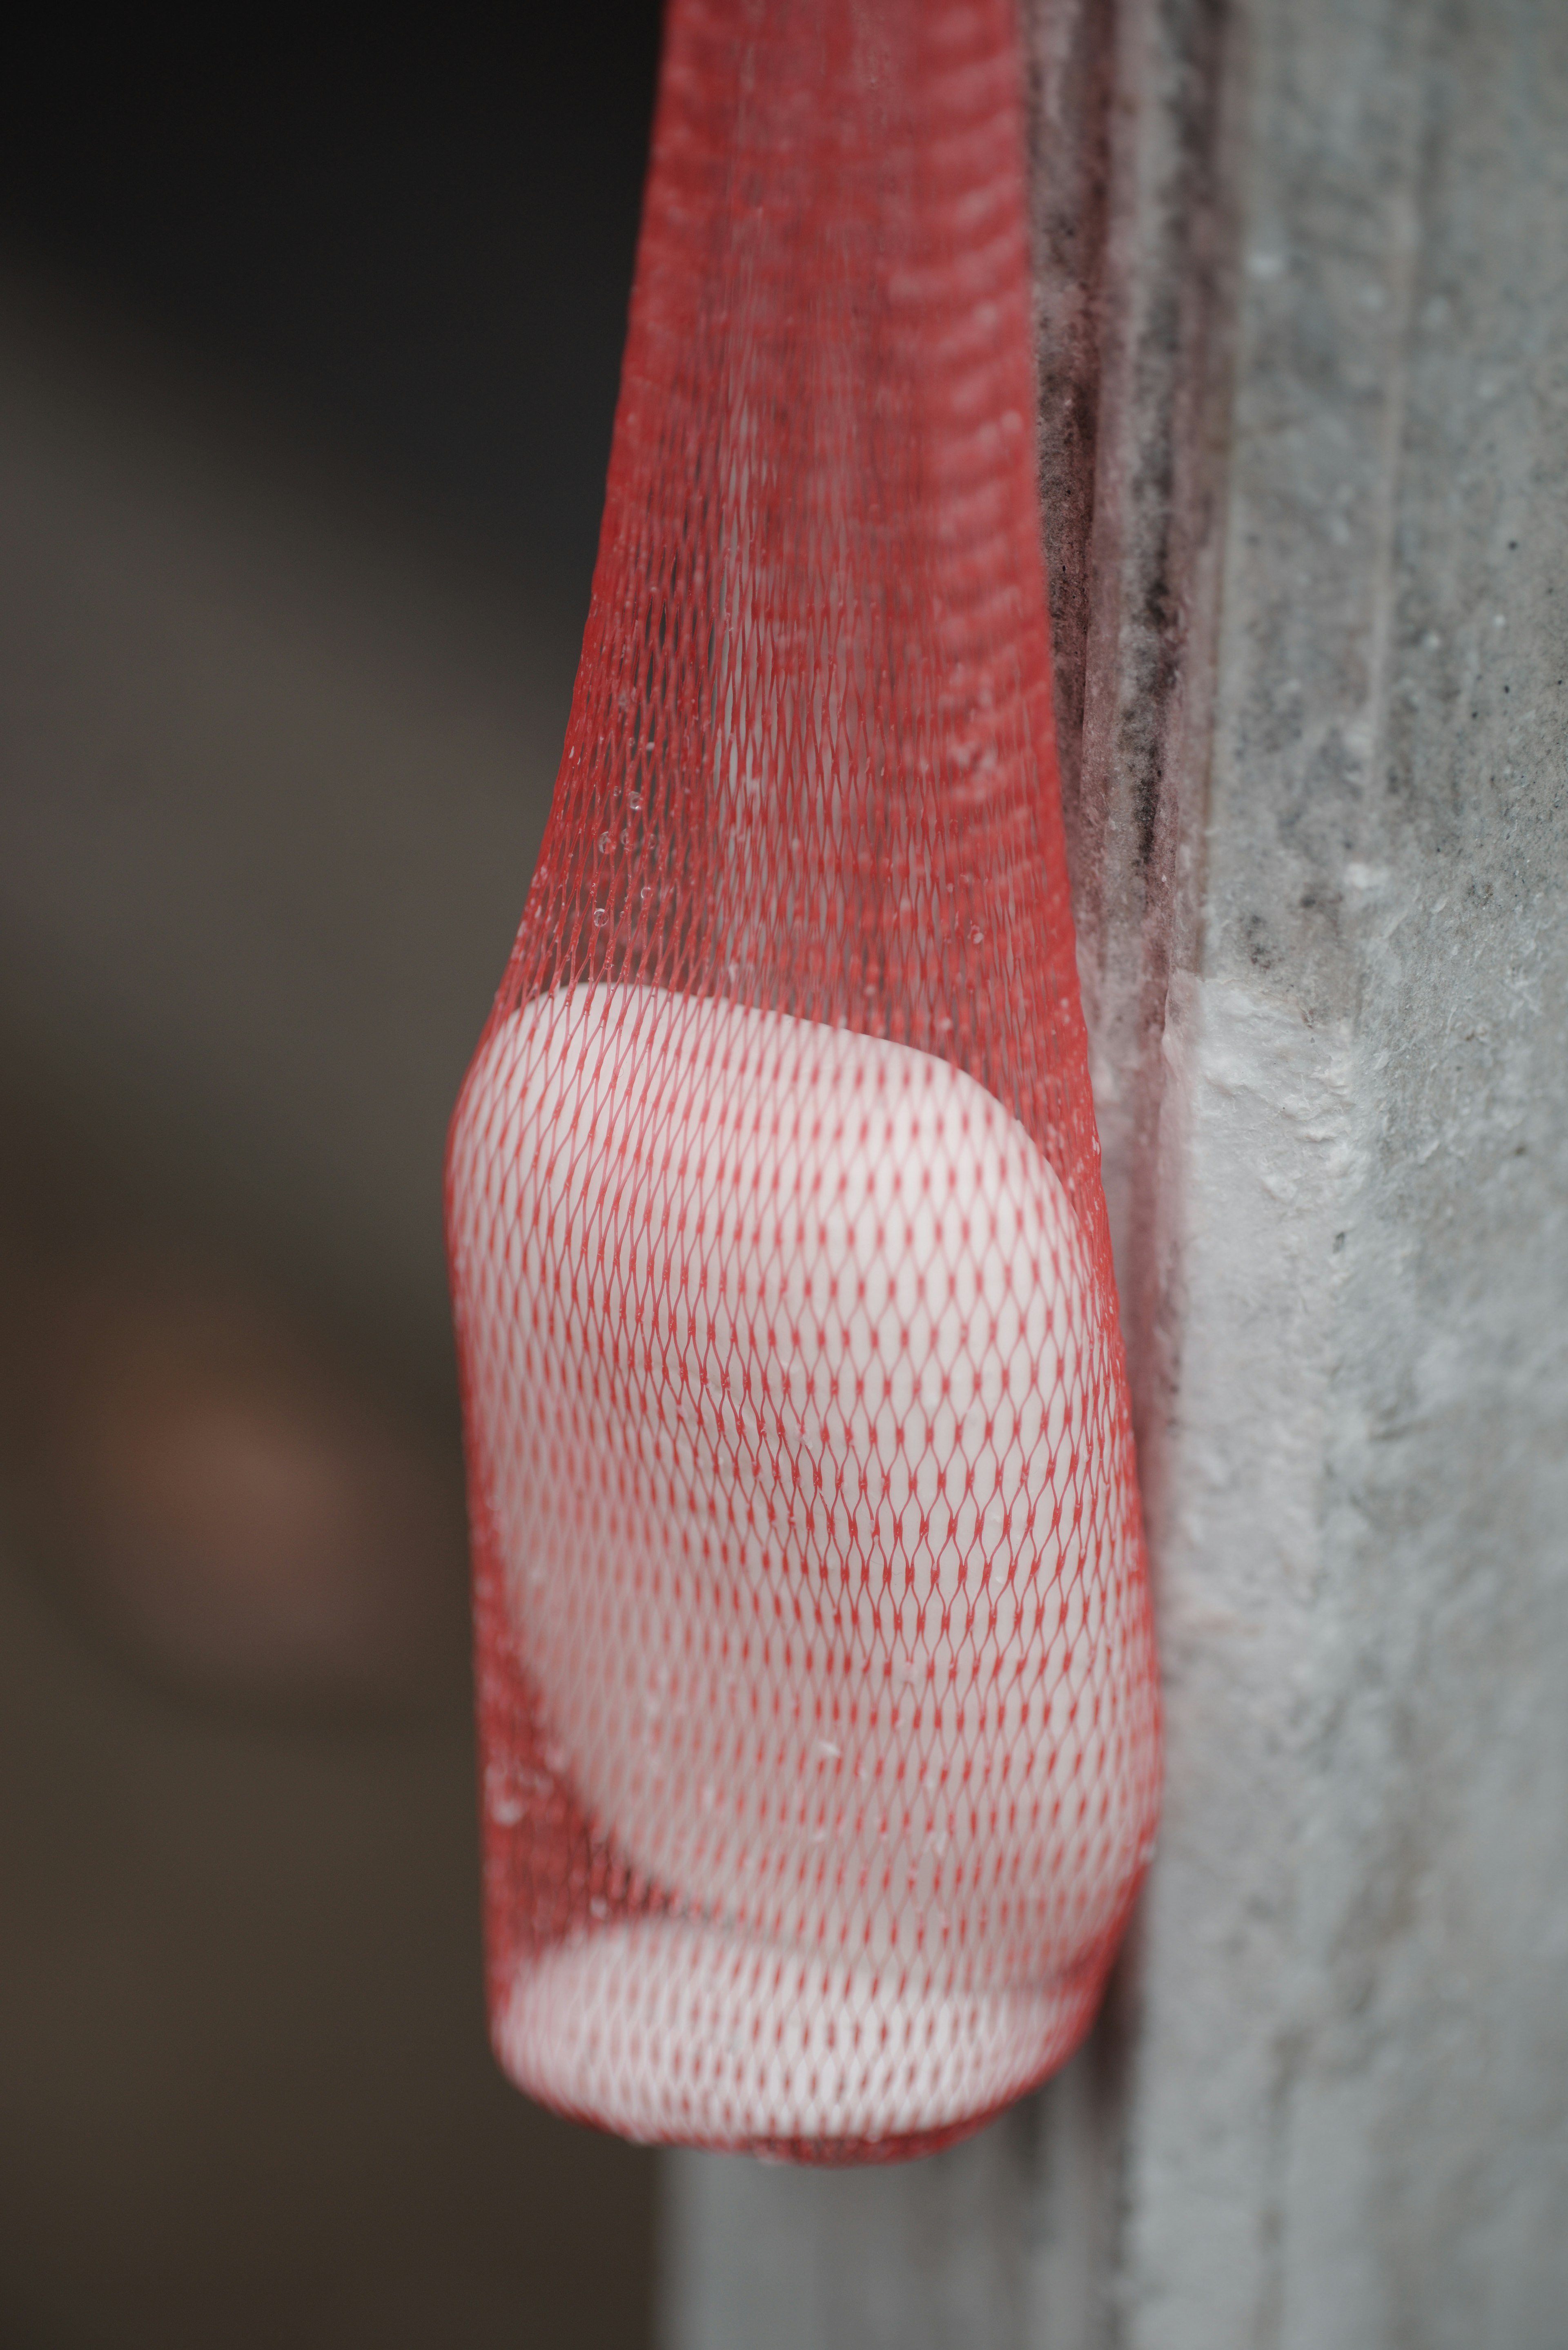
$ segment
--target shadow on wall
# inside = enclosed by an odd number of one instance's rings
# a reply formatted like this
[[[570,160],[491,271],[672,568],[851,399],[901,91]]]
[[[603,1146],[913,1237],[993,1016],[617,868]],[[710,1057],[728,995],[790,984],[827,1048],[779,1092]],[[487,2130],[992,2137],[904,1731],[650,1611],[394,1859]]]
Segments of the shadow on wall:
[[[204,161],[254,296],[248,313],[214,264],[200,192],[153,159],[117,222],[90,186],[0,190],[15,234],[0,277],[0,2336],[8,2344],[638,2344],[649,2330],[653,2158],[546,2117],[502,2084],[484,2045],[460,1465],[439,1218],[444,1125],[516,924],[564,732],[607,441],[651,68],[650,11],[627,76],[608,88],[599,141],[633,126],[609,177],[579,156],[600,211],[516,281],[539,315],[584,322],[559,367],[485,316],[501,279],[438,249],[461,221],[337,217],[309,286],[283,282],[318,188],[296,172],[293,226],[244,229],[244,162]],[[538,222],[540,192],[494,150],[466,187]],[[363,266],[359,316],[333,340],[333,272]],[[398,187],[408,208],[440,161],[430,142]],[[440,345],[399,372],[397,335]]]

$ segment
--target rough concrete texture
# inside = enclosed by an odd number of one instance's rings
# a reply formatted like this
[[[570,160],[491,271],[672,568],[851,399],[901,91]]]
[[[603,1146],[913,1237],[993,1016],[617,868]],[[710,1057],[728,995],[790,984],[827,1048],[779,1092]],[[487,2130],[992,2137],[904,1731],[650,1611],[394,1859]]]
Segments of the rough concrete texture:
[[[1553,2350],[1568,2323],[1568,14],[1553,0],[1240,0],[1231,12],[1135,7],[1118,21],[1106,356],[1083,755],[1081,923],[1158,1581],[1169,1740],[1163,1842],[1110,2012],[1088,2049],[1036,2103],[969,2147],[902,2174],[810,2178],[700,2157],[671,2163],[665,2337],[682,2350],[891,2343],[1191,2350]],[[1210,199],[1230,226],[1231,307],[1185,261],[1174,276],[1205,348],[1152,406],[1189,405],[1160,473],[1147,372],[1183,347],[1179,324],[1137,335],[1140,251],[1179,212],[1194,88]],[[1162,608],[1127,594],[1150,543],[1167,544],[1177,618],[1150,669]],[[1179,712],[1140,769],[1136,728],[1154,680]]]
[[[1122,2306],[1130,2342],[1542,2345],[1563,2340],[1568,2197],[1568,1729],[1560,1698],[1568,1674],[1568,1090],[1563,1080],[1568,1015],[1568,650],[1561,606],[1568,500],[1568,21],[1555,5],[1327,5],[1252,10],[1240,324],[1201,972],[1192,1008],[1182,1363],[1159,1533],[1171,1750],[1164,1857],[1147,1905],[1129,2118]]]

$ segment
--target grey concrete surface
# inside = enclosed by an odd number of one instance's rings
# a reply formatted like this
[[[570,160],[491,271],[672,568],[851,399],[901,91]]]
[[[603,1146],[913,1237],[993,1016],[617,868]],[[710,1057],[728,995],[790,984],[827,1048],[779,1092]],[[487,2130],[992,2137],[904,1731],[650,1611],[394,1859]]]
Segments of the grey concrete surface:
[[[673,2350],[900,2343],[1075,2350],[1553,2350],[1568,2311],[1568,14],[1551,0],[1237,0],[1228,12],[1133,6],[1118,17],[1106,316],[1079,839],[1081,938],[1157,1573],[1170,1747],[1162,1845],[1106,2019],[1033,2112],[926,2166],[875,2178],[791,2178],[711,2157],[671,2163],[664,2341]],[[1176,617],[1135,594],[1159,545]],[[1148,307],[1140,255],[1166,273],[1166,318]],[[1196,135],[1206,218],[1180,171]]]
[[[1171,1758],[1164,1851],[1145,1919],[1121,2285],[1126,2338],[1137,2344],[1552,2345],[1568,2305],[1568,1946],[1563,1930],[1568,1640],[1568,702],[1562,577],[1568,532],[1568,21],[1554,6],[1317,6],[1252,10],[1236,400],[1201,961],[1182,1046],[1190,1097],[1183,1348],[1159,1549]]]

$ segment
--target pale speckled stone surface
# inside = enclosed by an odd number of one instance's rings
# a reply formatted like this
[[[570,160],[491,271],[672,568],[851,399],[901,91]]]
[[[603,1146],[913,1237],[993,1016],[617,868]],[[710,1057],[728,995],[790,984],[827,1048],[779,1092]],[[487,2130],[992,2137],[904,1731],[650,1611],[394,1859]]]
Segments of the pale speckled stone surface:
[[[1216,180],[1235,227],[1234,345],[1213,306],[1208,386],[1227,384],[1214,719],[1204,712],[1204,426],[1190,436],[1178,723],[1152,764],[1169,861],[1129,860],[1117,805],[1137,777],[1124,727],[1085,804],[1100,832],[1085,939],[1159,1583],[1170,1744],[1163,1845],[1111,2013],[1087,2051],[1034,2106],[967,2147],[902,2175],[810,2178],[700,2157],[671,2163],[665,2338],[681,2350],[880,2343],[1154,2350],[1555,2350],[1568,2292],[1568,11],[1536,0],[1239,0],[1224,30]],[[1147,172],[1169,136],[1168,45],[1215,40],[1211,13],[1151,9],[1121,19],[1121,96],[1145,91],[1125,172]],[[1097,691],[1113,699],[1148,649],[1127,619],[1100,639]],[[1151,511],[1106,472],[1097,534]]]

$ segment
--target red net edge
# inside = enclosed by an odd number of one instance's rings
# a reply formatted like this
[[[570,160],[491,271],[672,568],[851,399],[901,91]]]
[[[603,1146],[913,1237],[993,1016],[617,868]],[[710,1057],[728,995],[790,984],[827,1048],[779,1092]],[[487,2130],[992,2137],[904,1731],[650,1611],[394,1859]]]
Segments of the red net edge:
[[[680,1905],[618,1854],[612,1837],[597,1835],[561,1773],[551,1765],[540,1704],[507,1617],[503,1573],[484,1500],[490,1471],[476,1451],[466,1356],[461,1347],[473,1515],[476,1659],[483,1796],[487,1967],[498,2057],[506,2064],[498,2022],[522,1951],[541,1951],[604,1923],[675,1915]],[[815,2163],[898,2160],[921,2155],[969,2135],[1065,2060],[1089,2026],[1143,1873],[1140,1866],[1106,1931],[1075,1973],[1083,1985],[1071,2024],[1032,2077],[1021,2080],[993,2105],[929,2129],[886,2137],[804,2137],[661,2126],[659,2142],[714,2146]],[[1127,1399],[1097,1147],[1092,1125],[1064,1140],[1061,1122],[1052,1118],[1054,1150],[1070,1160],[1071,1192],[1085,1228],[1098,1284],[1110,1293],[1116,1416],[1127,1421]],[[1035,850],[1046,870],[1046,894],[1059,909],[1066,906],[1065,869],[1050,695],[1048,644],[1031,691],[1033,747],[1040,781]],[[1087,1099],[1087,1052],[1073,965],[1070,921],[1052,924],[1050,981],[1058,1097]],[[546,944],[526,918],[481,1048],[519,1003],[560,988],[593,970],[592,958]],[[573,775],[570,740],[540,865],[558,872],[580,844],[584,809],[594,806],[582,772]],[[531,2095],[572,2118],[604,2126],[602,2115],[524,2080]],[[613,618],[599,608],[597,603],[585,642],[584,672],[603,651],[593,641]],[[498,1767],[515,1783],[496,1807],[492,1773]],[[1134,1534],[1145,1595],[1147,1578],[1139,1524]],[[611,513],[606,508],[606,555],[609,552]],[[504,1815],[514,1802],[523,1806],[510,1825]],[[1126,1499],[1136,1514],[1136,1489]]]
[[[1100,2008],[1110,1971],[1147,1870],[1141,1867],[1099,1944],[1078,1971],[1080,1986],[1068,2026],[1034,2071],[992,2103],[935,2127],[882,2136],[786,2136],[670,2126],[641,2139],[607,2121],[598,2110],[516,2074],[500,2028],[520,1955],[519,1918],[531,1915],[539,1948],[615,1920],[677,1914],[679,1904],[617,1853],[613,1839],[596,1834],[591,1820],[548,1763],[541,1711],[506,1617],[500,1565],[483,1508],[473,1523],[474,1652],[481,1818],[486,2003],[493,2053],[501,2070],[535,2102],[566,2120],[643,2143],[738,2153],[820,2168],[892,2164],[922,2158],[977,2134],[1062,2067],[1085,2038]],[[522,1810],[511,1834],[498,1819],[491,1773],[499,1764],[514,1782],[516,1794],[544,1794],[545,1816]],[[540,1877],[530,1866],[532,1843],[541,1837],[551,1845],[554,1865]]]

